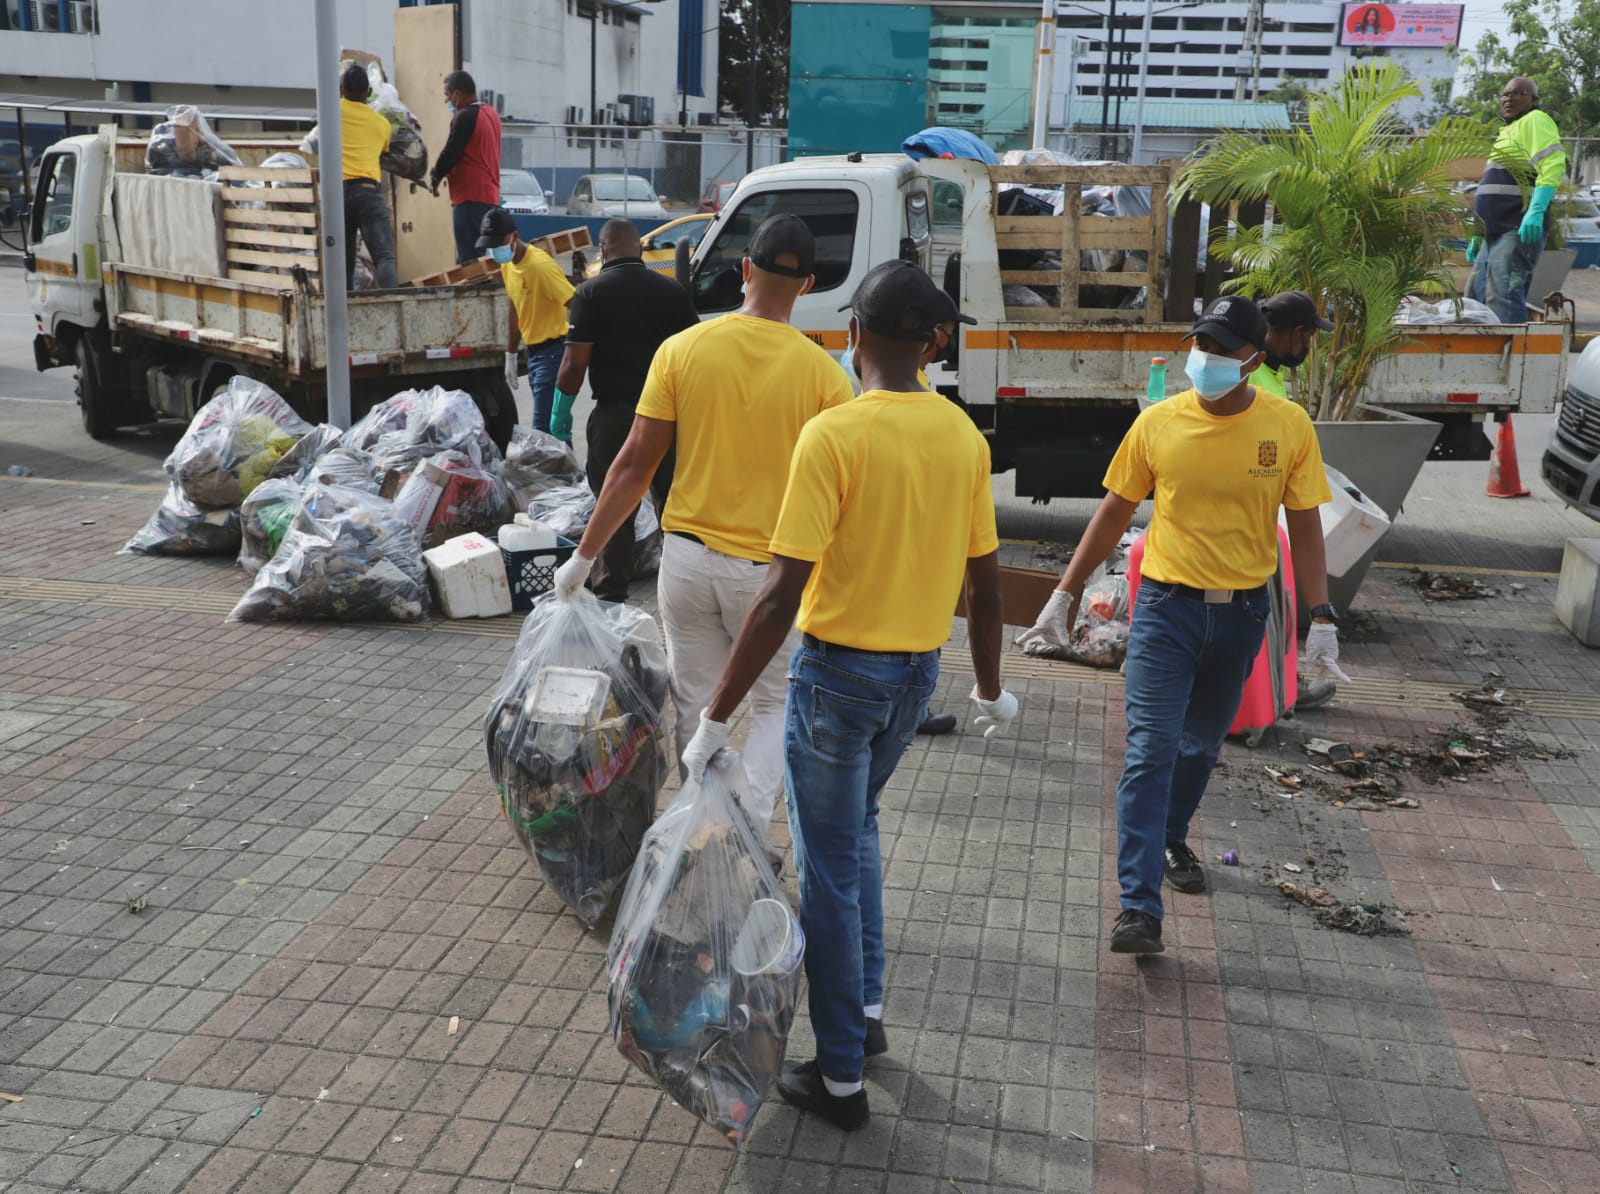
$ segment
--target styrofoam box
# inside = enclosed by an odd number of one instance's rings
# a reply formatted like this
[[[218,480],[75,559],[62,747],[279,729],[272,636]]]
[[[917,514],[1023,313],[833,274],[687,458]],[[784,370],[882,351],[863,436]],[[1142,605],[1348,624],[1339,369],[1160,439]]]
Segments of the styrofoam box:
[[[1339,470],[1325,466],[1332,500],[1319,508],[1325,542],[1326,570],[1330,577],[1342,576],[1382,539],[1392,524],[1386,513],[1362,493]]]
[[[423,553],[439,607],[447,618],[492,617],[512,613],[512,597],[502,554],[495,542],[479,534],[469,533],[449,540],[440,546]]]

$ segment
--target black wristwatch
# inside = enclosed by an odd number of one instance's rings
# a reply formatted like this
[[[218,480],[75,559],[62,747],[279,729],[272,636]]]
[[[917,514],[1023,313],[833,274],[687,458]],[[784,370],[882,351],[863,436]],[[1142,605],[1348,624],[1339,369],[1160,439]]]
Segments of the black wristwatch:
[[[1337,625],[1339,621],[1339,614],[1337,608],[1331,603],[1325,602],[1313,608],[1310,612],[1311,619],[1325,618]]]

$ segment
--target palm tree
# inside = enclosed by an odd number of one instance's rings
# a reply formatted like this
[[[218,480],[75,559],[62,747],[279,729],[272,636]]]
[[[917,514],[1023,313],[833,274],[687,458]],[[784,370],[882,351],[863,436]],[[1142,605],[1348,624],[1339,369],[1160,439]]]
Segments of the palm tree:
[[[1296,378],[1295,396],[1315,418],[1341,420],[1359,403],[1375,365],[1396,351],[1405,334],[1392,320],[1403,297],[1412,293],[1455,296],[1455,286],[1446,269],[1446,243],[1472,217],[1447,168],[1458,159],[1488,155],[1494,134],[1478,121],[1449,117],[1421,136],[1393,111],[1398,103],[1422,95],[1393,62],[1375,59],[1352,68],[1331,90],[1309,96],[1305,124],[1265,135],[1229,132],[1200,148],[1175,182],[1175,196],[1210,203],[1214,210],[1231,201],[1270,201],[1271,224],[1258,227],[1229,226],[1211,246],[1212,255],[1238,272],[1228,288],[1260,298],[1288,289],[1323,296],[1334,331],[1316,338],[1312,356]]]

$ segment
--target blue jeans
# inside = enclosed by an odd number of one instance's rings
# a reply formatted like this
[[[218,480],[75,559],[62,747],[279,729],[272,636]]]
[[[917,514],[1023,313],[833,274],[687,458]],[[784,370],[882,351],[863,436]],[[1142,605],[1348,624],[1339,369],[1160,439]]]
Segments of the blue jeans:
[[[1504,323],[1528,323],[1527,289],[1544,246],[1543,239],[1530,245],[1521,243],[1517,229],[1512,229],[1487,242],[1481,250],[1468,279],[1466,297],[1487,304]]]
[[[1271,599],[1264,589],[1224,604],[1212,604],[1174,593],[1160,582],[1145,578],[1138,589],[1127,654],[1126,675],[1127,741],[1124,768],[1117,789],[1118,865],[1122,906],[1162,918],[1161,888],[1167,844],[1185,841],[1189,825],[1207,785],[1263,639]]]
[[[809,1007],[821,1072],[838,1082],[858,1081],[863,1073],[867,1005],[882,1003],[884,961],[882,874],[877,816],[879,795],[923,719],[938,676],[938,652],[898,654],[859,651],[821,643],[807,635],[791,661],[785,727],[785,752],[788,808],[800,889],[800,918],[807,939],[804,961],[809,984]]]
[[[536,346],[529,346],[527,353],[527,374],[532,395],[532,415],[533,425],[538,431],[549,432],[553,410],[553,402],[556,380],[564,353],[564,340],[557,338]]]
[[[452,206],[452,225],[456,249],[456,261],[458,265],[474,261],[486,255],[487,251],[478,249],[476,243],[481,233],[481,226],[484,215],[491,209],[491,205],[479,202],[465,201]]]

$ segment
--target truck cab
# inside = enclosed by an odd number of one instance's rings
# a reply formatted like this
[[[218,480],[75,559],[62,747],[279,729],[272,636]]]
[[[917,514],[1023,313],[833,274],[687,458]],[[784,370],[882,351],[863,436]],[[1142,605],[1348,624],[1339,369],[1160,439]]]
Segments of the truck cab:
[[[102,195],[109,184],[108,157],[93,134],[64,139],[48,149],[41,160],[28,222],[29,248],[25,258],[31,307],[36,319],[35,357],[40,369],[79,363],[80,346],[87,337],[105,333],[106,317],[101,295],[100,264],[103,258],[99,217]]]

